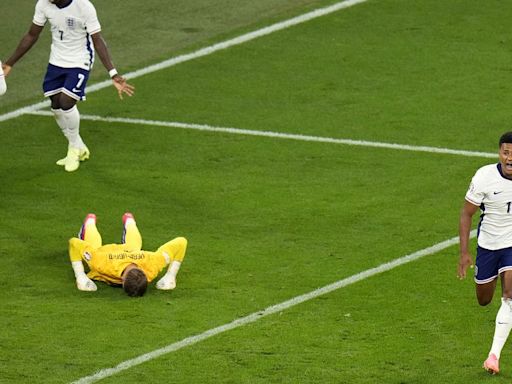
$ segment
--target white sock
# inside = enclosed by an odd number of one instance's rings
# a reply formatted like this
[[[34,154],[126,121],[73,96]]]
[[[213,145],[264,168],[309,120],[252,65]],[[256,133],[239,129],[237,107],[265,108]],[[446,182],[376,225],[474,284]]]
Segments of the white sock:
[[[65,124],[67,124],[66,123],[63,117],[63,113],[62,109],[51,109],[54,115],[57,124],[68,141],[69,143],[69,135],[68,130]]]
[[[83,149],[86,147],[79,133],[80,119],[80,114],[76,105],[68,110],[62,110],[62,121],[68,132],[68,138],[70,146],[74,148]]]
[[[512,300],[510,299],[502,298],[502,303],[499,309],[496,317],[495,330],[492,346],[490,352],[491,353],[495,354],[498,359],[505,344],[512,328]]]

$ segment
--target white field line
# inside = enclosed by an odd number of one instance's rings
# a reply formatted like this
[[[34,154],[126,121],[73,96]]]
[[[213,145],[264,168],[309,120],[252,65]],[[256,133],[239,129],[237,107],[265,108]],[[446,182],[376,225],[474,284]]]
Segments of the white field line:
[[[188,337],[179,341],[129,360],[123,362],[112,368],[103,369],[92,375],[84,377],[71,384],[90,384],[114,375],[128,369],[191,345],[195,344],[214,336],[257,321],[265,317],[288,309],[302,303],[337,290],[376,275],[393,269],[421,258],[438,252],[458,243],[458,236],[413,253],[396,259],[392,261],[364,271],[307,293],[264,309],[215,328],[210,329],[200,334]],[[476,237],[476,229],[471,232],[471,238]]]
[[[139,119],[125,118],[103,117],[92,115],[81,115],[81,120],[97,121],[111,123],[118,123],[144,125],[176,128],[224,133],[265,137],[294,140],[348,145],[357,146],[373,147],[421,152],[435,153],[475,157],[496,158],[498,154],[482,152],[451,149],[447,148],[420,146],[406,145],[391,143],[365,141],[361,140],[342,139],[326,137],[282,133],[269,131],[263,131],[213,126],[201,124],[193,124]],[[53,116],[53,113],[48,111],[33,111],[28,113],[35,115]]]
[[[144,68],[122,75],[128,79],[132,79],[188,61],[205,56],[209,55],[218,51],[242,44],[260,37],[306,22],[367,1],[369,0],[346,0],[326,7],[317,9],[290,19],[280,22],[271,25],[210,46],[203,48],[191,53],[178,56]],[[46,101],[38,103],[1,115],[0,116],[0,122],[19,117],[26,113],[36,111],[46,107],[50,104]],[[85,90],[88,94],[105,88],[111,86],[111,80],[107,80],[92,85]]]

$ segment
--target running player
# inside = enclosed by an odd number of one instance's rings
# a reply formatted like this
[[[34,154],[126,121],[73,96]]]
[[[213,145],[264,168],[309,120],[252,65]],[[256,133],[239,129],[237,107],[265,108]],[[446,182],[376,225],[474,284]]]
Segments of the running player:
[[[78,169],[80,162],[89,158],[90,152],[79,134],[80,115],[76,105],[79,100],[85,100],[85,87],[94,63],[96,50],[122,100],[123,94],[133,96],[134,88],[116,71],[106,44],[101,34],[101,28],[94,5],[88,0],[38,0],[35,7],[35,13],[29,31],[24,35],[15,51],[5,62],[3,68],[6,77],[11,70],[12,66],[28,52],[38,39],[40,34],[47,22],[51,24],[52,42],[49,63],[43,84],[44,95],[50,98],[52,111],[56,121],[68,141],[68,149],[66,157],[57,161],[58,165],[64,166],[66,171],[71,172]]]
[[[469,241],[472,218],[477,211],[481,210],[475,268],[476,295],[479,304],[483,306],[488,305],[492,300],[499,276],[501,280],[502,293],[501,304],[496,316],[495,329],[493,341],[488,357],[483,364],[483,368],[493,374],[499,373],[499,360],[501,352],[512,328],[512,132],[507,132],[500,137],[499,144],[499,162],[481,167],[474,176],[465,197],[465,201],[460,217],[459,231],[460,237],[460,258],[458,268],[458,278],[465,278],[468,267],[474,264],[469,249]]]

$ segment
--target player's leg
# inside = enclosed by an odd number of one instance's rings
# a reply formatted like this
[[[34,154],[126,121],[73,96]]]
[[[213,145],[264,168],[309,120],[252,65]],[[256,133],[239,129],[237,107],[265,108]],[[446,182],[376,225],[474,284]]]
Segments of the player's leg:
[[[186,238],[182,237],[178,237],[166,243],[157,250],[157,253],[161,253],[166,259],[167,263],[169,266],[166,273],[157,283],[157,288],[163,290],[170,290],[176,288],[176,277],[185,256],[188,242]]]
[[[502,350],[507,340],[512,328],[512,249],[493,251],[492,254],[486,253],[488,259],[494,259],[497,255],[499,258],[499,272],[501,280],[502,292],[501,305],[497,313],[495,323],[495,328],[492,345],[488,356],[483,365],[484,369],[493,374],[499,373],[499,361]],[[486,294],[490,296],[492,287],[488,287]],[[492,298],[486,298],[486,301],[490,302]],[[493,281],[495,287],[496,280]]]
[[[492,301],[494,294],[499,274],[500,262],[500,253],[497,251],[492,251],[479,247],[478,246],[475,264],[475,274],[474,278],[476,285],[476,296],[479,304],[483,306],[487,305]]]
[[[76,105],[77,101],[71,97],[64,93],[60,93],[51,97],[52,101],[52,105],[60,105],[59,109],[53,109],[56,116],[57,122],[65,134],[68,140],[68,149],[66,157],[57,161],[57,165],[63,165],[66,171],[71,172],[78,169],[81,161],[89,159],[90,153],[79,132],[80,122],[80,114]],[[58,102],[54,103],[54,99],[58,99]]]
[[[137,227],[133,214],[127,212],[123,216],[122,221],[123,219],[123,228],[122,243],[127,245],[130,249],[135,250],[141,250],[142,246],[142,240],[141,235]]]
[[[497,281],[497,276],[490,281],[485,283],[476,283],[476,295],[478,303],[482,306],[488,305],[492,300],[495,292]]]
[[[2,95],[6,93],[7,89],[7,87],[3,70],[2,66],[2,62],[0,60],[0,95]]]
[[[509,336],[512,326],[512,270],[507,270],[500,274],[502,281],[503,296],[501,299],[501,305],[496,316],[495,323],[495,328],[492,345],[488,357],[483,364],[483,368],[492,374],[497,374],[499,371],[499,361],[501,354],[501,352]]]
[[[89,72],[78,68],[60,68],[49,64],[47,73],[43,84],[44,94],[51,98],[52,110],[56,120],[63,133],[68,140],[68,151],[66,157],[57,161],[57,165],[63,165],[66,171],[70,172],[78,169],[80,162],[89,158],[89,151],[82,138],[79,133],[80,123],[80,115],[76,104],[80,100],[85,99],[85,86],[88,78]]]
[[[102,246],[102,239],[100,234],[96,226],[96,214],[89,213],[85,218],[78,235],[78,238],[85,241],[90,244],[94,248],[98,248]]]
[[[51,109],[57,124],[68,141],[68,145],[69,147],[70,135],[66,121],[63,115],[59,96],[65,83],[65,73],[64,69],[49,64],[45,76],[43,83],[43,87],[44,95],[50,98],[51,102]],[[64,165],[64,162],[59,160],[58,165]]]

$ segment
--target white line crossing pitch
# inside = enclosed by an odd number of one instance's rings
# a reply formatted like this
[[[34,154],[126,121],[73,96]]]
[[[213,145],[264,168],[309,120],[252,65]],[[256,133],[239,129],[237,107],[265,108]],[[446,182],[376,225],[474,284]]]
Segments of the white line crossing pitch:
[[[454,237],[450,239],[413,253],[396,259],[392,261],[364,271],[307,293],[264,309],[215,328],[210,329],[200,334],[188,337],[182,340],[153,351],[123,362],[114,367],[103,369],[92,375],[84,377],[70,384],[90,384],[111,376],[146,362],[153,360],[162,356],[210,338],[214,336],[257,321],[265,317],[285,310],[297,305],[337,290],[376,275],[393,269],[421,258],[438,252],[458,243],[459,237]],[[471,239],[476,236],[476,230],[473,230],[470,235]]]
[[[216,335],[254,322],[260,319],[365,279],[442,250],[456,244],[459,237],[455,237],[430,247],[354,275],[305,294],[267,308],[263,310],[235,320],[230,323],[208,330],[200,334],[186,338],[178,342],[123,362],[112,368],[103,369],[92,375],[77,380],[72,384],[84,384],[93,383],[143,363],[188,346],[192,345]],[[290,27],[367,1],[368,0],[346,0],[272,25],[208,47],[203,48],[192,53],[179,56],[145,68],[126,74],[126,78],[131,79],[214,53]],[[394,144],[338,139],[270,132],[266,132],[216,127],[192,124],[161,122],[149,122],[144,120],[111,118],[112,122],[135,123],[139,124],[169,126],[173,127],[239,134],[273,137],[298,140],[325,142],[352,145],[359,145],[398,149],[452,154],[468,156],[495,157],[495,154],[453,150],[441,148],[423,147],[418,147]],[[19,117],[24,114],[38,111],[48,106],[46,101],[24,107],[0,116],[0,122]],[[90,93],[111,86],[111,81],[107,80],[93,85],[86,90]],[[89,119],[102,119],[89,115]],[[477,235],[473,230],[471,237]],[[45,114],[43,111],[37,114]],[[81,118],[87,119],[86,115]]]
[[[338,144],[356,146],[372,147],[421,152],[435,153],[473,157],[496,158],[498,154],[484,152],[450,149],[448,148],[421,146],[405,145],[401,144],[336,138],[295,134],[291,134],[269,131],[263,131],[224,127],[218,127],[201,124],[194,124],[140,119],[107,117],[103,117],[92,115],[81,115],[81,120],[97,121],[111,123],[118,123],[144,125],[166,127],[204,131],[233,134],[265,137],[294,140]],[[29,113],[34,115],[53,116],[53,113],[46,111],[34,111]]]
[[[128,79],[132,79],[170,67],[174,66],[181,63],[209,55],[218,51],[242,44],[260,37],[306,22],[367,1],[368,0],[346,0],[326,7],[317,9],[290,19],[250,32],[232,39],[209,46],[188,54],[181,55],[147,67],[122,75]],[[1,115],[0,116],[0,122],[16,118],[24,114],[42,109],[49,106],[49,102],[44,101]],[[111,86],[111,80],[106,80],[87,87],[86,92],[91,93]]]

